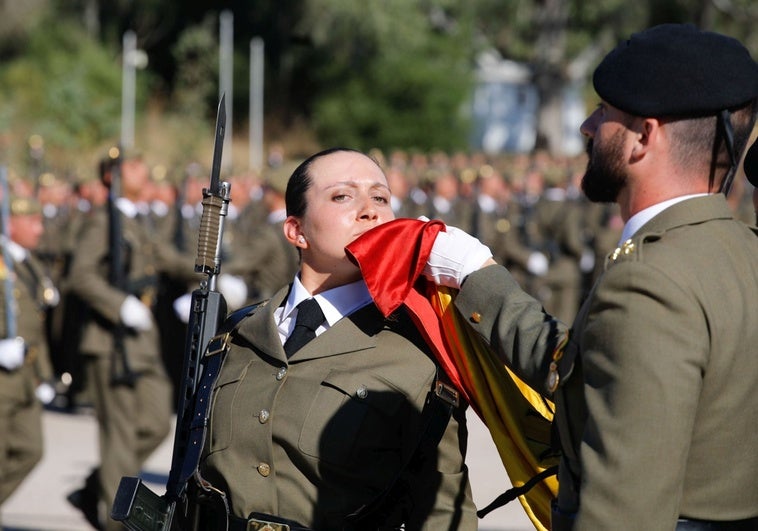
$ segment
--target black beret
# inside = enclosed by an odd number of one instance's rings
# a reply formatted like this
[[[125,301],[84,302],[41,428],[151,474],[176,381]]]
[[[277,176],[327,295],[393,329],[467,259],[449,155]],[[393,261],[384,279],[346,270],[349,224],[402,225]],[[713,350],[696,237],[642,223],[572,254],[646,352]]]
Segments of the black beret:
[[[758,96],[758,65],[751,57],[747,49],[736,39],[712,32],[702,31],[690,24],[662,24],[632,35],[630,39],[622,42],[606,56],[594,72],[593,79],[594,88],[602,99],[625,112],[639,116],[653,117],[670,116],[705,116],[743,105]]]
[[[743,166],[745,174],[748,180],[753,186],[758,187],[758,140],[752,144],[746,155]]]

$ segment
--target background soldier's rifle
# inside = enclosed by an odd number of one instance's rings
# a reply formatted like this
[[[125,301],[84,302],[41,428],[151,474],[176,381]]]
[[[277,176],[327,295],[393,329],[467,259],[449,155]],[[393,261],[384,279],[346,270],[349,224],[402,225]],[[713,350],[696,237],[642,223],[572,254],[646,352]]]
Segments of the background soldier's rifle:
[[[182,388],[178,394],[177,419],[171,466],[165,494],[159,497],[135,477],[122,477],[111,513],[113,519],[120,521],[129,529],[135,531],[169,531],[176,515],[183,521],[192,520],[192,515],[186,513],[191,509],[186,499],[187,482],[194,469],[194,465],[187,462],[189,436],[196,392],[202,369],[202,357],[208,344],[226,316],[226,304],[222,296],[216,289],[216,282],[220,269],[221,244],[224,221],[227,214],[230,197],[230,183],[220,181],[220,171],[226,119],[225,108],[225,96],[222,96],[218,109],[214,145],[214,149],[209,188],[203,190],[203,211],[198,241],[198,252],[194,270],[207,276],[192,294],[192,307],[186,338]],[[182,529],[190,529],[187,524]]]
[[[124,256],[124,247],[122,219],[117,203],[121,189],[121,155],[120,148],[114,147],[109,151],[106,171],[109,177],[108,212],[109,272],[109,284],[121,291],[127,292],[126,272],[127,262]],[[123,385],[134,386],[136,381],[136,374],[131,370],[125,346],[126,328],[120,321],[113,327],[113,350],[111,362],[111,384],[116,385]]]

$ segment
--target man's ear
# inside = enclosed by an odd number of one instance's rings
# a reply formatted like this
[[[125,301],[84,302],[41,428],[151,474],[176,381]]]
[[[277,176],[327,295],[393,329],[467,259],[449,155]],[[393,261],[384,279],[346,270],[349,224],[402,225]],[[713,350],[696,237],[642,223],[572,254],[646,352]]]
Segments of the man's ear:
[[[659,139],[661,125],[658,119],[652,118],[642,118],[636,120],[631,129],[634,133],[634,143],[632,147],[630,162],[636,162],[642,159],[651,149]]]

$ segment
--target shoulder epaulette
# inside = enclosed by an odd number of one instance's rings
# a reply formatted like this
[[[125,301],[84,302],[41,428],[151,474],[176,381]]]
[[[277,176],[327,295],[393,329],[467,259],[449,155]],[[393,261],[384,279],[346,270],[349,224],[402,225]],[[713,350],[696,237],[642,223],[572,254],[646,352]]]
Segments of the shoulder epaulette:
[[[606,269],[612,265],[619,262],[631,259],[638,254],[639,244],[629,238],[613,251],[606,256],[605,267]]]

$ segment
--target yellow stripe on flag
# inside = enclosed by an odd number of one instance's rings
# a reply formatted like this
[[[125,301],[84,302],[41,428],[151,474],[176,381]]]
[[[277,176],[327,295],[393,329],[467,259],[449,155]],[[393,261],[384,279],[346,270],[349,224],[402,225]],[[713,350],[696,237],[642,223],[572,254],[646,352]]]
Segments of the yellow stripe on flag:
[[[555,457],[541,459],[542,455],[550,455],[550,424],[553,418],[553,404],[542,397],[510,371],[491,351],[483,341],[463,320],[452,304],[456,291],[443,287],[437,287],[436,295],[431,298],[431,304],[442,322],[446,340],[463,385],[471,401],[471,405],[488,428],[513,486],[520,487],[537,474],[558,462]],[[554,475],[537,484],[518,499],[537,530],[546,531],[550,528],[550,501],[557,496],[558,482]]]

